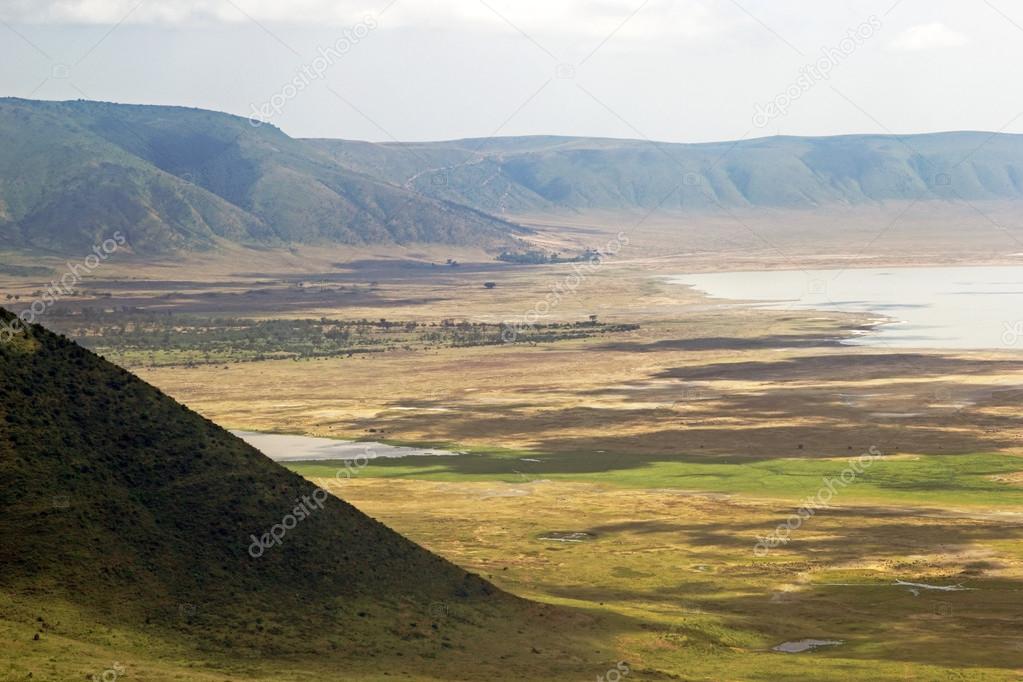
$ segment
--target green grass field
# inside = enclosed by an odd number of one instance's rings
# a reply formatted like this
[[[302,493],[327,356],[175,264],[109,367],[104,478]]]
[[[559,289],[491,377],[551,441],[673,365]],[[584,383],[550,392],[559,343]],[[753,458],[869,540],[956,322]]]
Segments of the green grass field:
[[[442,457],[409,457],[397,459],[377,459],[359,470],[359,476],[447,481],[498,481],[520,483],[539,479],[591,482],[629,488],[668,488],[729,494],[742,494],[796,503],[824,488],[827,479],[838,479],[858,458],[801,459],[787,458],[748,461],[740,459],[702,458],[655,461],[609,453],[543,455],[530,451],[478,450],[466,455]],[[833,504],[882,503],[897,505],[951,505],[975,507],[1012,507],[1023,505],[1023,487],[999,479],[1023,470],[1023,459],[1009,454],[974,454],[970,455],[915,455],[873,459],[848,485],[836,484]],[[290,469],[308,478],[328,478],[345,469],[345,462],[324,461],[287,464]],[[443,447],[443,444],[430,444],[426,447]]]
[[[1023,533],[1011,510],[1023,509],[1023,490],[1012,482],[1023,461],[1008,454],[882,456],[872,461],[846,485],[838,484],[830,508],[822,509],[792,534],[792,541],[758,557],[754,543],[784,522],[804,500],[841,475],[856,458],[802,459],[681,458],[663,462],[612,453],[538,454],[532,451],[474,450],[462,456],[380,460],[337,477],[345,462],[290,463],[289,468],[331,489],[417,541],[523,596],[631,621],[615,642],[636,668],[684,680],[1019,680],[1023,643],[1018,640]],[[799,654],[776,653],[771,647],[802,638],[833,639],[843,644]],[[551,541],[552,531],[587,533],[581,543]],[[945,591],[899,585],[898,580],[940,587],[961,585],[965,590]]]

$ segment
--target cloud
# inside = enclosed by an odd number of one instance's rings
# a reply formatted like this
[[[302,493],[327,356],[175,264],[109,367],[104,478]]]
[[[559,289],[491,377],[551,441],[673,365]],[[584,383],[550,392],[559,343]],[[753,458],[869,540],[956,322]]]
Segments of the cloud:
[[[10,23],[51,24],[153,24],[170,26],[193,24],[242,24],[253,21],[270,24],[318,27],[351,25],[370,15],[377,17],[382,28],[412,27],[443,29],[465,29],[584,36],[600,40],[614,33],[615,40],[641,41],[664,37],[700,38],[715,35],[732,27],[736,21],[731,15],[710,10],[699,0],[473,0],[398,0],[392,3],[344,0],[149,0],[141,3],[137,0],[0,0],[0,19]]]
[[[888,45],[893,49],[901,51],[918,51],[934,49],[957,47],[965,45],[970,41],[967,36],[952,29],[940,22],[934,22],[913,26],[900,34]]]
[[[523,30],[545,30],[607,34],[621,25],[624,19],[636,12],[625,24],[651,28],[666,20],[674,23],[681,32],[698,34],[717,26],[717,20],[698,0],[600,0],[596,2],[589,0],[400,0],[391,3],[343,0],[159,0],[22,0],[0,0],[0,19],[27,24],[115,24],[123,20],[132,24],[180,24],[191,21],[241,22],[254,19],[277,24],[320,26],[352,23],[367,14],[385,14],[399,25],[412,21],[429,20],[430,24],[479,25],[501,26],[510,31],[517,27]]]

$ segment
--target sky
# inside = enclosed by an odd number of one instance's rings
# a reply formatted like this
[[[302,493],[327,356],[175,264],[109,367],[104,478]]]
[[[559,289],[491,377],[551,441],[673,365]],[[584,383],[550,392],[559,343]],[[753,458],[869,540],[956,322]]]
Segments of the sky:
[[[0,95],[40,99],[86,99],[208,108],[271,122],[293,136],[395,141],[543,134],[642,138],[676,142],[731,140],[778,134],[796,135],[981,130],[1023,133],[1023,94],[1011,65],[1023,63],[1023,5],[1006,0],[380,0],[0,0]]]

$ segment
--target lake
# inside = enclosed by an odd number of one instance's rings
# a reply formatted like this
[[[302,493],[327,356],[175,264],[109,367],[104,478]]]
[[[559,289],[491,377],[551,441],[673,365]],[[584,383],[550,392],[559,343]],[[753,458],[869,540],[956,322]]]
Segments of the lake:
[[[885,321],[871,332],[844,342],[849,344],[900,348],[1023,349],[1023,266],[957,266],[946,267],[765,271],[681,275],[669,278],[673,282],[691,286],[715,298],[749,302],[772,308],[812,309],[874,314]]]
[[[368,459],[385,458],[396,458],[414,456],[440,456],[462,454],[439,449],[396,446],[373,442],[350,441],[298,435],[274,434],[235,430],[231,432],[275,461],[283,462]]]

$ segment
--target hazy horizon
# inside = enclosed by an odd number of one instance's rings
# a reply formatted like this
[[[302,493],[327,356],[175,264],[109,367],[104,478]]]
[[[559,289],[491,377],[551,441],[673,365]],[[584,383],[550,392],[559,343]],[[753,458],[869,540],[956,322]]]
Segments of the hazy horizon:
[[[319,139],[380,144],[416,144],[449,143],[463,141],[539,138],[587,139],[640,142],[646,141],[661,144],[696,145],[713,145],[781,138],[800,139],[819,139],[849,137],[918,137],[936,135],[1023,135],[1023,130],[1018,132],[977,129],[958,129],[923,131],[901,131],[881,132],[861,130],[815,135],[805,135],[797,133],[765,134],[743,138],[696,140],[671,140],[631,137],[626,135],[618,136],[553,133],[540,132],[520,134],[504,134],[474,137],[459,137],[413,140],[372,139],[345,137],[302,136],[294,134],[285,128],[276,126],[292,138],[314,140]],[[247,119],[245,114],[167,102],[147,102],[96,100],[84,98],[23,98],[3,95],[0,99],[6,98],[57,103],[80,101],[89,101],[130,106],[176,107],[198,109]]]
[[[285,7],[249,0],[165,2],[98,0],[91,2],[0,2],[0,55],[11,67],[0,76],[0,93],[31,99],[79,99],[189,106],[247,116],[258,113],[291,135],[374,141],[433,141],[500,136],[555,135],[697,143],[782,135],[807,136],[884,133],[913,134],[953,131],[1023,132],[1023,105],[992,66],[1023,56],[1023,13],[994,2],[971,4],[950,0],[924,5],[909,0],[847,3],[840,7],[822,7],[805,2],[668,2],[660,0],[544,3],[489,0],[432,0],[428,2],[329,3],[308,0]]]

